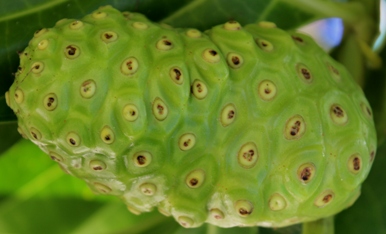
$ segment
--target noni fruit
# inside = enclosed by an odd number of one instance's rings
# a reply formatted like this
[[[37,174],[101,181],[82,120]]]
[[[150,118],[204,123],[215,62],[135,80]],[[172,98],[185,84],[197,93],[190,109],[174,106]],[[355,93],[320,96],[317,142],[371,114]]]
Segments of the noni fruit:
[[[107,5],[80,20],[62,19],[54,27],[37,31],[26,49],[20,53],[20,63],[14,83],[6,94],[8,104],[17,115],[20,134],[35,143],[68,173],[84,180],[94,192],[116,196],[122,199],[130,211],[137,214],[150,211],[156,206],[162,214],[173,216],[183,227],[196,227],[206,222],[222,227],[257,225],[279,227],[317,219],[335,214],[351,205],[359,197],[361,184],[368,174],[374,159],[377,144],[371,108],[362,91],[344,67],[330,57],[308,36],[295,32],[287,32],[277,28],[274,23],[264,22],[242,26],[234,20],[204,32],[189,28],[176,28],[152,22],[139,13],[121,12]]]

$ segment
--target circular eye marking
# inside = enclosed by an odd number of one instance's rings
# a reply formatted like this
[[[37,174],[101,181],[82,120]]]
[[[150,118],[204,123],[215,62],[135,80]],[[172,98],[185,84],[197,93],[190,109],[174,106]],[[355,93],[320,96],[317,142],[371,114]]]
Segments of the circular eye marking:
[[[329,63],[327,63],[328,71],[329,69],[330,73],[332,76],[336,81],[340,81],[341,79],[340,73],[338,69],[337,69],[332,65]]]
[[[162,121],[167,118],[168,114],[168,109],[164,102],[159,98],[156,98],[153,103],[153,109],[152,107],[153,113],[154,115],[157,120]]]
[[[370,162],[373,162],[375,157],[375,152],[373,149],[370,153]]]
[[[166,51],[171,49],[173,48],[173,44],[170,40],[166,39],[162,39],[158,41],[156,45],[156,48],[160,50]]]
[[[93,13],[92,12],[92,17],[95,19],[101,19],[106,17],[107,15],[105,12],[97,11]]]
[[[275,23],[266,21],[262,21],[258,23],[259,26],[265,28],[275,28],[277,27]]]
[[[101,36],[102,41],[103,41],[107,43],[110,43],[115,41],[119,38],[118,37],[117,33],[116,33],[112,31],[107,31],[101,34]]]
[[[253,207],[252,203],[246,200],[238,200],[237,202],[236,200],[235,207],[236,211],[240,217],[246,217],[250,215],[253,211]]]
[[[362,167],[362,160],[359,154],[354,154],[349,158],[348,163],[347,165],[350,172],[354,174],[356,174],[361,171]]]
[[[46,28],[42,28],[44,29],[37,30],[34,34],[35,39],[36,38],[42,35],[48,31]]]
[[[10,98],[9,91],[6,91],[5,96],[5,98],[7,106],[10,106]]]
[[[15,91],[14,98],[16,103],[21,104],[24,100],[24,94],[22,90],[18,88]]]
[[[139,65],[139,64],[136,58],[132,57],[128,58],[121,64],[121,72],[125,75],[131,75],[137,72]]]
[[[80,89],[80,94],[82,97],[87,99],[93,97],[96,91],[96,85],[95,81],[90,79],[91,80],[87,80],[82,83]]]
[[[143,30],[148,28],[149,27],[146,23],[140,22],[134,22],[132,25],[133,27],[137,29],[141,29]]]
[[[141,151],[134,154],[133,159],[134,165],[138,167],[144,167],[148,166],[151,162],[152,160],[152,156],[149,152],[145,151]]]
[[[98,160],[94,160],[90,161],[89,165],[90,169],[92,169],[94,171],[102,171],[106,169],[107,168],[106,164],[102,161]]]
[[[251,168],[255,166],[257,162],[259,157],[256,145],[252,142],[248,142],[241,147],[238,153],[238,162],[240,165],[241,166],[247,169]]]
[[[196,143],[196,139],[195,135],[190,133],[185,133],[187,134],[183,134],[179,139],[179,148],[184,151],[188,150],[194,147],[195,143]]]
[[[37,47],[39,48],[37,49],[43,50],[47,48],[49,43],[47,39],[45,39],[39,42]]]
[[[102,129],[102,130],[100,134],[100,136],[103,142],[107,144],[112,144],[114,142],[115,138],[114,132],[112,131],[110,127],[106,126]]]
[[[56,95],[57,94],[51,93],[47,95],[46,95],[43,100],[43,104],[46,110],[51,111],[55,110],[58,105],[58,99]]]
[[[310,163],[305,163],[299,167],[297,171],[298,179],[304,184],[306,184],[311,181],[314,177],[316,170],[314,164]]]
[[[293,35],[291,36],[294,41],[298,44],[300,45],[304,45],[306,43],[304,41],[301,37]]]
[[[330,109],[330,116],[333,122],[339,125],[343,125],[347,123],[348,119],[348,117],[345,111],[341,106],[337,104],[333,104]]]
[[[220,209],[214,208],[215,209],[211,209],[210,212],[210,216],[217,220],[221,220],[224,219],[224,214]]]
[[[123,14],[122,15],[128,20],[130,20],[133,14],[131,12],[125,11],[121,13]]]
[[[274,47],[272,43],[266,40],[262,39],[256,39],[256,42],[259,47],[264,51],[269,52],[273,51]]]
[[[44,69],[44,64],[41,62],[35,62],[31,65],[31,69],[32,73],[33,73],[37,74],[42,72]]]
[[[261,99],[268,101],[272,100],[276,95],[277,91],[276,85],[271,81],[269,80],[262,80],[258,86],[258,93]]]
[[[176,67],[174,67],[170,69],[169,74],[169,75],[174,82],[179,85],[181,85],[183,83],[184,79],[183,73],[182,73],[180,68]]]
[[[287,203],[284,197],[278,193],[274,193],[270,198],[268,203],[271,210],[276,211],[282,210],[286,208],[287,204]]]
[[[96,182],[95,181],[94,185],[97,190],[101,193],[103,194],[107,194],[113,191],[112,190],[112,189],[106,185]]]
[[[236,117],[236,109],[234,105],[232,104],[228,104],[222,109],[221,114],[221,122],[222,126],[226,127],[227,126],[234,122],[234,121]]]
[[[205,51],[204,49],[203,55],[202,55],[205,60],[210,63],[218,63],[220,61],[220,57],[219,53],[215,50],[211,49],[206,49]]]
[[[52,160],[60,163],[64,161],[63,157],[62,156],[58,154],[53,152],[49,152],[49,155]]]
[[[143,194],[147,196],[152,196],[156,193],[157,189],[156,185],[155,185],[151,183],[143,183],[145,184],[141,184],[139,188],[142,193]]]
[[[79,47],[78,47],[74,45],[69,45],[65,48],[64,52],[65,56],[69,59],[74,59],[78,57],[79,57],[80,53],[80,51]]]
[[[242,56],[236,53],[232,53],[234,52],[227,54],[227,62],[230,67],[235,69],[239,68],[243,65],[244,61]]]
[[[68,133],[66,137],[66,141],[70,146],[74,146],[75,147],[80,145],[81,140],[79,136],[79,135],[74,132],[69,132],[71,133]]]
[[[185,216],[180,216],[180,218],[179,216],[177,220],[180,224],[180,225],[186,228],[192,227],[194,225],[194,221],[190,218]]]
[[[303,136],[306,130],[306,125],[303,118],[299,115],[296,115],[287,120],[285,127],[284,135],[286,139],[291,140],[297,139]]]
[[[232,20],[227,22],[224,24],[224,29],[229,30],[239,30],[241,29],[241,25],[236,21]]]
[[[41,132],[35,128],[31,127],[30,130],[31,135],[33,138],[33,139],[37,140],[41,140],[42,136]]]
[[[368,106],[364,103],[363,102],[360,104],[362,111],[367,118],[372,119],[372,112],[369,106]]]
[[[201,36],[201,32],[199,30],[193,29],[189,29],[186,33],[187,36],[191,38],[200,38]]]
[[[203,99],[207,96],[208,92],[207,86],[201,81],[197,80],[195,80],[192,85],[191,88],[191,90],[194,96],[198,99]]]
[[[311,83],[313,81],[313,77],[312,74],[308,68],[304,64],[299,63],[296,67],[298,75],[298,77],[306,83]]]
[[[193,171],[188,174],[185,180],[186,185],[190,188],[199,188],[204,183],[205,179],[205,173],[203,170],[199,169]]]
[[[139,113],[137,107],[133,104],[127,104],[123,109],[123,115],[125,119],[132,122],[133,121],[137,120]]]
[[[83,23],[82,21],[76,20],[72,22],[69,26],[71,29],[76,29],[74,30],[82,28],[84,24]]]
[[[320,208],[321,208],[329,204],[333,201],[334,197],[334,193],[330,190],[326,190],[319,195],[314,202],[314,206],[315,205]]]

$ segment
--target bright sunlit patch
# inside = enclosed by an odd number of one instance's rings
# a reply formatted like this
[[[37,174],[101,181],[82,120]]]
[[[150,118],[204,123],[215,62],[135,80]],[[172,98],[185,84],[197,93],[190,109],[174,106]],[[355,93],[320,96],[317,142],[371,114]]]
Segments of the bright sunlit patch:
[[[382,0],[380,4],[380,34],[375,42],[373,46],[373,50],[376,51],[380,51],[384,45],[385,44],[386,36],[386,0]]]
[[[299,32],[300,31],[309,35],[326,51],[328,52],[335,47],[339,45],[342,39],[344,30],[343,21],[339,18],[328,18],[322,20],[316,21],[312,23],[299,28]]]

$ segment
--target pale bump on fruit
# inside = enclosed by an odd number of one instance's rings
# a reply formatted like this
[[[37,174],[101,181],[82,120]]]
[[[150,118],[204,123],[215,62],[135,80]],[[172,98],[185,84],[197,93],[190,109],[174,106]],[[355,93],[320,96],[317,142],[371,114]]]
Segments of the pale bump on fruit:
[[[122,74],[123,73],[125,75],[132,75],[137,72],[138,68],[139,68],[139,64],[137,59],[133,57],[130,57],[126,59],[122,62],[120,69]]]
[[[210,210],[209,213],[210,213],[209,215],[213,218],[217,220],[221,220],[224,219],[224,214],[221,210],[217,208],[214,208]]]
[[[142,194],[146,195],[147,196],[153,196],[157,191],[157,186],[152,183],[144,183],[140,185],[139,188]]]
[[[103,161],[99,160],[92,160],[89,162],[89,166],[91,170],[99,172],[105,170],[107,167],[105,163]]]
[[[101,37],[102,41],[104,41],[106,43],[110,43],[116,41],[118,38],[118,34],[116,32],[112,31],[105,31],[107,32],[103,32],[100,37]]]
[[[82,28],[84,24],[83,23],[82,21],[76,20],[74,21],[69,25],[70,29],[72,29],[76,30]]]
[[[330,108],[330,116],[332,120],[335,124],[341,125],[345,125],[348,121],[348,117],[346,112],[344,108],[337,104],[332,104]]]
[[[17,129],[17,130],[20,135],[25,139],[29,139],[28,138],[24,132],[20,127],[19,125]]]
[[[91,79],[90,79],[83,82],[80,87],[80,95],[84,98],[88,99],[94,96],[97,87],[95,81]]]
[[[80,137],[77,133],[73,132],[69,132],[66,137],[66,142],[71,146],[75,146],[73,147],[79,146],[81,142],[81,138]]]
[[[262,39],[256,38],[258,39],[255,39],[256,44],[264,51],[269,52],[273,51],[274,49],[274,47],[272,43],[267,40],[263,39]]]
[[[332,65],[333,64],[327,63],[327,65],[326,65],[330,73],[334,80],[339,82],[340,80],[341,82],[341,76],[339,70]]]
[[[194,96],[198,99],[203,99],[207,96],[208,92],[208,89],[204,82],[199,80],[194,80],[194,81],[191,87],[191,90]]]
[[[34,34],[34,36],[35,38],[39,37],[44,34],[49,30],[45,28],[41,28],[43,29],[37,30]]]
[[[226,127],[227,126],[231,124],[235,121],[236,115],[236,106],[235,108],[234,104],[231,103],[224,106],[221,112],[221,116],[220,118],[222,126]]]
[[[232,52],[227,54],[227,62],[230,67],[234,69],[238,69],[239,68],[243,65],[244,61],[243,57],[240,54]]]
[[[58,163],[62,163],[64,160],[63,156],[60,155],[54,152],[49,152],[49,155],[52,160],[58,162]]]
[[[253,205],[250,201],[244,200],[239,200],[235,202],[234,206],[236,211],[239,216],[243,217],[247,217],[252,214],[254,208]]]
[[[158,41],[156,45],[156,48],[163,51],[171,50],[173,47],[173,42],[171,40],[167,39],[162,39]]]
[[[47,39],[44,39],[42,40],[38,43],[37,48],[40,50],[44,50],[48,47],[49,43]]]
[[[275,28],[277,27],[275,23],[266,21],[262,21],[258,23],[259,26],[263,28]]]
[[[300,166],[299,167],[297,171],[297,176],[301,183],[306,184],[310,182],[314,177],[316,172],[316,168],[314,164],[312,163],[305,163]]]
[[[193,148],[196,143],[196,138],[194,134],[190,133],[187,133],[180,136],[178,144],[179,144],[179,148],[184,151],[191,150],[189,149]]]
[[[104,194],[108,194],[113,191],[112,190],[109,186],[108,186],[98,182],[94,182],[93,184],[94,186],[100,193]]]
[[[205,60],[210,63],[217,63],[219,62],[221,58],[220,55],[216,50],[212,49],[206,49],[205,51],[204,49],[202,56],[204,59]]]
[[[144,167],[148,166],[151,162],[152,160],[152,156],[150,152],[145,151],[141,151],[134,154],[132,159],[135,166],[138,167]]]
[[[270,101],[275,98],[275,97],[277,93],[277,88],[275,84],[272,81],[268,80],[264,80],[260,82],[258,86],[258,91],[259,97],[265,101]]]
[[[5,98],[7,106],[11,107],[10,106],[10,98],[9,91],[6,91],[5,96]]]
[[[164,102],[159,98],[158,97],[154,100],[152,108],[153,114],[157,120],[162,121],[166,119],[168,115],[168,108]]]
[[[34,62],[31,66],[31,72],[37,74],[41,73],[44,69],[44,64],[41,62]]]
[[[286,139],[291,140],[293,140],[301,138],[304,134],[306,130],[306,124],[302,116],[298,115],[294,115],[294,116],[288,119],[285,125],[284,131],[284,135]]]
[[[66,58],[70,59],[74,59],[78,58],[81,52],[80,51],[79,47],[75,45],[69,45],[64,49],[64,53],[66,57]]]
[[[145,23],[143,22],[134,22],[132,25],[134,28],[143,30],[148,29],[149,26]]]
[[[193,189],[201,187],[202,185],[205,181],[205,172],[201,169],[197,169],[192,171],[186,176],[185,182],[188,187]]]
[[[273,211],[279,211],[285,209],[287,205],[287,203],[284,197],[278,193],[274,193],[269,199],[269,208]]]
[[[30,133],[32,137],[34,140],[38,140],[38,141],[42,139],[42,135],[40,131],[33,127],[30,128]]]
[[[132,122],[138,119],[139,113],[137,107],[133,104],[129,104],[125,105],[122,111],[123,117],[128,121]]]
[[[360,105],[361,109],[364,114],[368,119],[372,119],[373,115],[371,110],[370,107],[363,102]]]
[[[112,144],[115,140],[115,135],[111,128],[108,126],[104,126],[102,130],[101,131],[100,136],[103,142],[107,144]]]
[[[24,100],[24,92],[19,88],[18,87],[15,91],[14,98],[16,103],[21,104]]]
[[[92,13],[92,17],[95,19],[102,19],[106,17],[108,15],[104,12],[98,11],[96,11]]]
[[[311,72],[309,68],[305,65],[301,63],[298,63],[296,66],[297,73],[299,78],[304,82],[308,84],[312,83],[313,79],[312,73]]]
[[[348,169],[351,173],[356,174],[357,174],[361,171],[362,167],[362,159],[360,155],[358,154],[354,154],[350,156],[347,163]]]
[[[46,95],[43,100],[43,104],[46,110],[51,111],[55,110],[57,108],[58,104],[58,99],[56,95],[57,94],[51,93],[50,93]]]
[[[291,37],[294,41],[295,43],[301,46],[305,45],[306,44],[303,38],[299,36],[295,35],[291,35]]]
[[[256,144],[252,142],[248,142],[241,146],[241,147],[238,153],[238,164],[244,168],[249,169],[255,166],[259,158],[258,150],[257,149]]]
[[[199,30],[195,29],[190,29],[186,31],[186,35],[191,38],[200,38],[201,36],[201,32]]]
[[[232,20],[227,22],[226,22],[223,27],[224,27],[224,29],[232,31],[236,31],[241,29],[242,28],[240,24],[236,21]]]
[[[177,220],[180,224],[182,226],[186,228],[192,227],[194,224],[194,220],[186,216],[179,216]]]
[[[127,206],[127,209],[133,214],[138,215],[142,214],[140,213],[142,212],[137,209],[131,206]]]
[[[170,77],[173,81],[174,82],[179,85],[181,85],[184,81],[184,77],[182,72],[180,68],[178,67],[172,67],[169,72],[169,75]]]
[[[332,203],[335,195],[334,194],[332,190],[326,190],[323,192],[315,199],[314,204],[316,206],[320,208],[324,207]]]

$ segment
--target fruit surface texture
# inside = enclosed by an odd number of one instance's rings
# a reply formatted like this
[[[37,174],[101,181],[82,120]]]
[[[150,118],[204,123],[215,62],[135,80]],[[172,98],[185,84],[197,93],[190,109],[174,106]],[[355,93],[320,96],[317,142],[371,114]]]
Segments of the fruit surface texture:
[[[173,216],[183,227],[196,227],[206,222],[222,227],[243,226],[256,226],[281,227],[333,215],[353,204],[360,194],[360,187],[368,174],[374,159],[377,144],[371,108],[360,87],[354,82],[346,69],[327,54],[308,36],[295,32],[286,32],[267,22],[242,26],[234,20],[202,32],[192,28],[182,29],[152,22],[139,13],[121,12],[107,5],[79,20],[64,19],[57,22],[55,27],[38,30],[26,49],[20,53],[20,63],[14,83],[6,94],[8,104],[18,117],[19,133],[36,144],[67,173],[84,180],[95,193],[117,196],[125,203],[130,211],[137,214],[157,208],[161,213]]]

